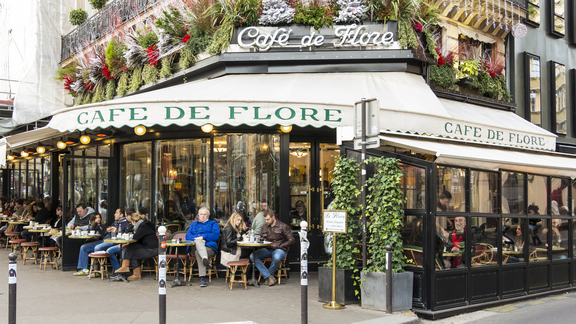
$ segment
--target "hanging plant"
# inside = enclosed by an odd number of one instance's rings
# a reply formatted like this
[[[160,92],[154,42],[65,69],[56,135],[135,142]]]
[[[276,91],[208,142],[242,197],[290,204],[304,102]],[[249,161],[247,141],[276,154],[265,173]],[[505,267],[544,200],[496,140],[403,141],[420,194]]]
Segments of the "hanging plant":
[[[105,95],[105,99],[107,100],[111,100],[114,98],[116,91],[116,84],[115,80],[111,79],[113,80],[108,81],[107,85],[106,83]]]
[[[214,33],[212,41],[207,49],[208,53],[212,55],[219,54],[226,48],[228,47],[234,31],[234,27],[248,25],[257,25],[259,16],[260,6],[260,0],[220,0],[213,4],[206,13],[213,17],[214,24],[220,23],[220,27]]]
[[[91,5],[93,9],[99,10],[103,8],[108,0],[88,0]]]
[[[108,44],[105,54],[105,59],[107,67],[107,71],[109,72],[111,77],[109,79],[113,78],[117,78],[126,68],[126,60],[123,54],[127,49],[126,46],[118,42],[116,39],[112,38]]]
[[[189,67],[194,63],[196,62],[196,59],[191,48],[187,47],[185,47],[181,50],[180,54],[180,58],[179,62],[180,68],[185,69]]]
[[[369,253],[370,257],[367,262],[367,267],[363,270],[366,272],[386,272],[386,245],[392,245],[392,263],[391,268],[393,273],[404,272],[403,267],[405,266],[401,233],[403,225],[404,213],[403,206],[406,200],[400,185],[400,181],[403,175],[402,171],[398,164],[399,160],[391,158],[380,157],[367,159],[365,163],[374,165],[375,174],[370,178],[366,182],[368,193],[366,197],[366,214],[369,224],[367,230],[369,234]]]
[[[130,80],[129,92],[133,92],[137,91],[142,83],[142,69],[140,68],[134,68]]]
[[[173,59],[170,57],[164,57],[161,61],[161,68],[159,74],[159,78],[166,78],[172,75],[172,63]]]
[[[75,9],[70,12],[69,17],[70,23],[75,26],[80,25],[85,22],[88,16],[87,12],[82,9]]]
[[[127,72],[123,73],[122,73],[118,81],[118,85],[116,91],[119,96],[123,96],[128,92],[129,88],[129,73]]]
[[[156,66],[151,64],[152,65],[145,65],[142,71],[142,80],[143,80],[145,84],[152,84],[156,82],[158,80],[159,72]]]
[[[333,26],[334,20],[334,10],[330,7],[328,3],[324,3],[318,0],[311,3],[310,6],[306,6],[302,3],[298,3],[295,8],[296,13],[294,18],[294,22],[299,24],[310,25],[314,26],[318,30],[323,27]]]

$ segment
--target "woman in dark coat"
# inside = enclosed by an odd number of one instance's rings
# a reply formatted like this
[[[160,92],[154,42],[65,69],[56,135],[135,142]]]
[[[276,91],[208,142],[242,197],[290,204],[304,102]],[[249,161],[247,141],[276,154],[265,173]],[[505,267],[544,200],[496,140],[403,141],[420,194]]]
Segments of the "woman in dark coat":
[[[155,230],[154,224],[146,220],[145,215],[135,213],[131,215],[131,221],[134,226],[134,234],[133,239],[138,241],[135,243],[126,244],[122,247],[126,250],[123,256],[122,265],[115,273],[125,273],[131,271],[128,269],[133,268],[133,275],[127,278],[129,280],[141,280],[141,270],[139,264],[139,260],[153,257],[158,255],[158,241]]]
[[[244,237],[249,237],[245,234],[247,230],[241,214],[236,212],[231,215],[226,224],[222,233],[221,238],[221,265],[228,267],[228,262],[235,261],[239,260],[241,255],[241,249],[237,245],[237,241],[242,241]]]

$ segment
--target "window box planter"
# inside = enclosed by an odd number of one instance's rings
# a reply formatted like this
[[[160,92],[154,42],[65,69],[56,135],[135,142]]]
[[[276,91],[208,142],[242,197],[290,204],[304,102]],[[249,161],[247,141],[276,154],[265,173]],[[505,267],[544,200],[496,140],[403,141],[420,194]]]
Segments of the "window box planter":
[[[359,295],[355,295],[355,291],[360,289],[359,284],[355,286],[353,277],[354,273],[354,269],[336,269],[336,302],[343,305],[354,304],[360,303]],[[332,268],[324,267],[318,267],[318,272],[319,284],[318,283],[319,302],[328,302],[332,301]]]
[[[367,273],[361,272],[361,280],[362,284],[361,289],[361,304],[362,308],[375,310],[386,311],[386,273],[376,272],[371,272]],[[392,281],[392,292],[393,298],[392,305],[393,311],[407,310],[412,309],[413,285],[413,273],[408,271],[400,273],[394,273]]]

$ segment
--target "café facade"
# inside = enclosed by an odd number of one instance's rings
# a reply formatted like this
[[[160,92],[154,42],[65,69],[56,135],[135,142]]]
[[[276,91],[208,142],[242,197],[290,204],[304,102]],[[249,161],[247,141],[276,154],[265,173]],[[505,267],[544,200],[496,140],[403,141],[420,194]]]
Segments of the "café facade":
[[[55,112],[47,127],[1,139],[10,159],[2,174],[2,194],[9,198],[42,198],[52,206],[62,204],[69,220],[76,204],[83,203],[100,212],[109,223],[118,206],[132,207],[157,223],[180,223],[183,230],[194,218],[198,206],[209,206],[213,218],[223,222],[237,209],[255,216],[264,200],[296,233],[301,219],[308,220],[310,241],[309,261],[312,269],[327,260],[321,228],[321,212],[331,201],[330,184],[336,157],[340,155],[360,159],[360,151],[354,147],[356,101],[375,98],[380,117],[368,156],[398,157],[404,172],[402,187],[406,196],[403,236],[408,271],[414,272],[413,309],[422,317],[437,318],[460,312],[505,303],[539,294],[572,290],[576,284],[574,204],[576,168],[573,156],[555,152],[557,136],[515,115],[513,104],[432,88],[428,82],[429,63],[412,50],[401,49],[396,41],[396,24],[387,24],[336,26],[311,33],[311,28],[300,26],[238,28],[226,53],[205,57],[192,66],[135,93],[104,102],[70,107]],[[289,261],[297,265],[299,254],[297,245],[289,250]],[[453,252],[456,234],[459,249]],[[75,268],[74,261],[63,268]]]

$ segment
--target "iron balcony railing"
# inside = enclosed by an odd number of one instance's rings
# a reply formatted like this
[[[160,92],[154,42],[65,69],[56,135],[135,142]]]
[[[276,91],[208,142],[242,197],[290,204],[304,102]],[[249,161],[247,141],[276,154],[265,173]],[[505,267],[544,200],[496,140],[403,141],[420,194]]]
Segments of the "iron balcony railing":
[[[130,20],[140,15],[152,6],[160,2],[168,1],[170,0],[114,0],[107,5],[67,35],[62,37],[61,52],[61,61],[68,59],[90,44],[95,42],[116,30],[120,26]]]

